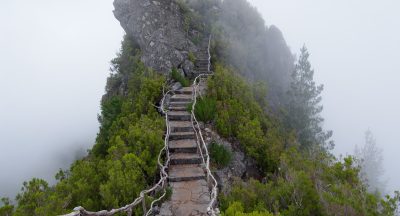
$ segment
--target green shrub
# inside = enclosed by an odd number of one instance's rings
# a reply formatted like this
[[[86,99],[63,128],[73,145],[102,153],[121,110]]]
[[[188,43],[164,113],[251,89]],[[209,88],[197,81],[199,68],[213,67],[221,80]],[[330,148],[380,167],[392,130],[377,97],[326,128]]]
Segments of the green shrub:
[[[178,82],[184,87],[188,87],[190,85],[189,80],[184,77],[178,72],[176,68],[173,68],[172,71],[171,75],[174,80]]]
[[[197,101],[195,108],[195,114],[197,119],[204,122],[209,122],[215,119],[216,113],[217,112],[216,107],[216,100],[213,98],[206,97],[202,98],[198,98]]]
[[[273,214],[268,212],[269,211],[254,211],[250,213],[245,213],[243,212],[244,210],[243,204],[239,202],[232,202],[234,203],[230,204],[228,209],[223,213],[222,212],[222,216],[274,216]]]
[[[193,52],[189,52],[188,56],[189,60],[193,63],[195,63],[196,59],[196,58]]]
[[[210,155],[211,160],[219,167],[222,167],[220,168],[227,166],[230,162],[232,158],[232,152],[226,148],[226,147],[215,142],[212,142],[209,147]]]

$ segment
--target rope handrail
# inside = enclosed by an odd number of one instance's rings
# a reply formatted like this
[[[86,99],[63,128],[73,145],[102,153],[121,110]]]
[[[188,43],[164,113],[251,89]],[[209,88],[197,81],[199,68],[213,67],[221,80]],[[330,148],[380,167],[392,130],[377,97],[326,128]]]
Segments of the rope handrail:
[[[193,101],[191,114],[192,118],[191,117],[192,121],[193,128],[195,128],[196,138],[200,137],[200,139],[198,139],[198,143],[200,151],[200,154],[205,165],[205,167],[207,174],[207,179],[208,181],[211,176],[213,183],[213,187],[211,193],[211,200],[207,209],[208,213],[211,215],[216,215],[216,212],[213,207],[216,201],[217,197],[217,191],[218,183],[211,171],[209,166],[210,162],[210,159],[208,149],[203,137],[201,130],[200,125],[195,115],[195,108],[197,101],[196,96],[197,98],[198,84],[196,84],[197,80],[203,76],[209,76],[212,74],[202,74],[195,78],[193,89],[194,89],[193,96]],[[204,148],[204,152],[203,154],[203,150]],[[196,124],[197,128],[195,126]]]
[[[163,199],[166,195],[165,183],[168,178],[168,174],[166,170],[170,162],[170,156],[168,143],[170,134],[170,128],[168,114],[168,110],[166,110],[164,105],[166,97],[172,90],[166,92],[163,88],[163,97],[159,109],[165,116],[165,121],[167,129],[164,141],[164,147],[160,151],[158,158],[158,164],[160,168],[160,180],[152,188],[141,191],[139,196],[131,203],[123,207],[117,209],[113,209],[109,211],[103,210],[96,212],[87,211],[87,210],[80,206],[73,209],[73,212],[62,216],[111,216],[117,213],[124,212],[131,216],[133,208],[142,202],[143,212],[148,216],[153,212],[154,204]],[[193,101],[191,115],[192,126],[195,132],[198,144],[198,146],[207,174],[207,181],[211,177],[214,183],[211,193],[211,200],[206,212],[213,216],[217,214],[213,207],[217,197],[217,188],[218,184],[209,167],[210,159],[207,147],[202,134],[201,129],[194,113],[196,102],[197,104],[197,93],[199,85],[197,82],[203,76],[208,76],[213,74],[200,74],[195,79],[193,83]],[[146,212],[145,195],[156,190],[159,187],[164,189],[163,195],[151,202],[149,211]],[[211,35],[210,35],[208,43],[208,71],[210,71],[211,59],[210,51]],[[166,152],[166,160],[163,165],[161,161],[161,158],[164,151]],[[205,153],[202,152],[204,148]],[[198,142],[201,141],[201,144]]]
[[[167,129],[165,138],[164,139],[164,147],[160,151],[158,158],[158,164],[160,167],[160,178],[159,182],[149,189],[141,191],[139,196],[131,203],[123,207],[117,209],[113,209],[109,211],[103,210],[96,212],[87,211],[87,210],[80,206],[74,208],[72,213],[66,214],[62,216],[111,216],[117,213],[126,212],[130,216],[132,215],[132,209],[142,202],[144,212],[146,216],[150,215],[152,213],[155,203],[163,199],[166,195],[165,183],[168,178],[168,174],[166,170],[168,167],[170,161],[170,157],[168,143],[169,138],[170,134],[170,129],[168,115],[168,110],[166,110],[164,105],[166,97],[171,91],[171,89],[165,93],[165,89],[163,89],[163,97],[161,101],[161,104],[159,108],[161,112],[165,115],[165,120]],[[158,198],[152,201],[149,211],[146,211],[145,199],[145,195],[156,190],[159,187],[164,189],[163,194]],[[161,164],[161,158],[164,151],[166,152],[166,159],[165,164]]]
[[[193,83],[193,101],[191,113],[191,119],[193,128],[195,132],[198,143],[198,147],[207,173],[207,182],[211,177],[213,181],[213,185],[212,190],[210,195],[211,199],[209,205],[207,209],[208,214],[213,216],[217,213],[213,207],[216,201],[217,197],[217,191],[218,183],[211,171],[209,166],[210,160],[208,149],[203,137],[201,129],[198,121],[195,115],[195,108],[197,101],[197,94],[199,85],[198,80],[201,80],[201,77],[205,76],[209,76],[213,75],[204,73],[199,75],[195,79]],[[211,34],[208,43],[208,71],[210,72],[211,59],[210,50],[211,38]],[[204,148],[204,153],[202,152]],[[197,127],[196,129],[195,124]]]

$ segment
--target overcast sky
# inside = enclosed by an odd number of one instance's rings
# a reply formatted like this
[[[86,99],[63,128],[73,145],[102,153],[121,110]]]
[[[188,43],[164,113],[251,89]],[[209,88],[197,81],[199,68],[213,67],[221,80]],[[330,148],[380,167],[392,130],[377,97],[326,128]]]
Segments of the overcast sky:
[[[35,0],[1,0],[0,6],[0,196],[9,195],[13,196],[21,186],[23,180],[27,180],[34,176],[51,180],[59,167],[67,167],[77,154],[92,146],[98,129],[97,116],[101,96],[104,92],[105,80],[108,75],[109,61],[116,55],[124,32],[112,14],[112,0]],[[266,20],[266,25],[274,24],[281,29],[293,53],[297,53],[304,42],[311,53],[311,60],[316,72],[316,81],[325,84],[323,104],[325,108],[326,128],[334,130],[334,138],[336,142],[335,154],[352,153],[356,144],[362,144],[364,131],[370,128],[376,137],[379,146],[384,149],[385,163],[390,189],[400,188],[400,175],[398,171],[400,147],[398,136],[400,117],[400,78],[399,71],[400,30],[398,26],[400,19],[400,2],[396,0],[343,0],[327,1],[305,0],[251,0]]]
[[[97,115],[99,111],[99,102],[104,91],[106,79],[109,73],[109,63],[119,48],[123,33],[122,29],[112,13],[112,0],[0,0],[0,167],[0,197],[6,195],[13,195],[22,186],[22,182],[34,176],[43,178],[52,179],[59,167],[68,167],[70,163],[78,153],[86,150],[93,144],[98,128]]]

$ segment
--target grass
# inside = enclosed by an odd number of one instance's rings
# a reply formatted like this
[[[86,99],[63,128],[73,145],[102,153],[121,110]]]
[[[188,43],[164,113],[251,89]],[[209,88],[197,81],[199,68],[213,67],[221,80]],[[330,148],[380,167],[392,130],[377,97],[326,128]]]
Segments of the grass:
[[[174,80],[178,82],[184,87],[188,87],[190,84],[189,80],[183,76],[178,72],[176,68],[173,68],[172,71],[171,75]]]
[[[195,108],[195,114],[197,119],[204,122],[210,122],[214,120],[216,115],[217,110],[216,107],[216,100],[213,98],[206,97],[202,98],[198,98],[197,101]]]
[[[193,52],[189,52],[188,57],[191,62],[194,63],[196,62],[196,58]]]
[[[219,144],[214,141],[209,145],[210,157],[211,161],[213,162],[220,168],[226,167],[231,161],[232,159],[232,152],[229,150],[224,146]]]

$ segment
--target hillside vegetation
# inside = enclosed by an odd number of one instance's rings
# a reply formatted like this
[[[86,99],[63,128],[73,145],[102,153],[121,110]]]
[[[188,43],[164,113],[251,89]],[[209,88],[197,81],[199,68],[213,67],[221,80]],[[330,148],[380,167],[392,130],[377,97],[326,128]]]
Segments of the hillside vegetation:
[[[286,118],[279,119],[276,115],[269,114],[266,101],[256,99],[261,91],[259,85],[252,85],[246,81],[231,68],[217,64],[215,68],[215,74],[208,82],[208,97],[217,101],[217,106],[214,125],[219,134],[229,139],[238,141],[247,155],[255,159],[264,177],[262,181],[255,179],[246,180],[236,179],[230,194],[220,194],[220,208],[228,215],[243,215],[231,213],[236,211],[243,212],[244,215],[296,215],[394,215],[398,205],[399,195],[382,198],[376,194],[367,193],[367,185],[359,179],[360,169],[356,164],[353,157],[349,156],[339,160],[329,153],[326,146],[330,142],[325,142],[327,135],[320,130],[311,130],[319,126],[312,123],[317,115],[308,116],[304,121],[302,130],[307,130],[306,126],[311,125],[309,129],[313,132],[307,133],[307,142],[301,140],[302,134],[295,128],[284,123],[290,120]],[[310,140],[317,140],[311,144]],[[320,134],[325,134],[322,139]],[[298,62],[302,64],[303,59]],[[313,95],[318,98],[318,94]]]
[[[157,158],[160,150],[164,145],[163,136],[165,128],[164,120],[153,105],[157,104],[162,96],[162,91],[166,78],[147,68],[140,61],[140,51],[136,49],[133,42],[126,37],[123,42],[121,50],[117,57],[112,60],[112,72],[107,82],[106,93],[101,103],[101,115],[99,116],[100,128],[95,144],[86,157],[73,163],[69,170],[62,170],[56,175],[57,183],[51,187],[46,181],[35,178],[23,184],[23,188],[16,198],[17,204],[13,215],[55,215],[70,212],[75,206],[83,206],[88,209],[93,210],[110,209],[122,206],[132,202],[134,198],[138,196],[139,192],[156,181],[157,169]],[[13,207],[9,202],[5,202],[6,206],[0,209],[0,215],[11,215]],[[137,209],[136,213],[140,214],[141,209]]]
[[[179,1],[182,7],[190,7],[194,10],[184,10],[188,28],[199,26],[195,22],[205,23],[204,34],[212,34],[212,64],[214,75],[207,80],[207,93],[198,101],[195,114],[201,120],[207,123],[225,139],[239,143],[239,149],[256,162],[259,178],[235,178],[229,192],[218,194],[219,208],[224,216],[270,216],[274,215],[295,216],[343,215],[354,216],[396,215],[400,195],[397,191],[393,197],[369,193],[366,184],[360,177],[360,168],[353,157],[336,158],[329,152],[333,147],[332,132],[322,129],[323,120],[321,116],[323,87],[313,81],[314,72],[309,61],[309,53],[305,47],[300,52],[299,59],[295,61],[278,29],[274,27],[266,27],[262,17],[244,0],[207,1]],[[0,215],[56,215],[70,212],[75,206],[82,206],[89,210],[111,209],[131,203],[141,191],[158,181],[157,156],[164,143],[163,138],[165,127],[164,119],[157,111],[156,107],[162,96],[163,89],[171,78],[147,67],[140,61],[141,51],[130,37],[125,35],[120,52],[111,63],[111,73],[107,81],[106,92],[101,102],[100,126],[95,145],[88,152],[87,156],[74,162],[68,170],[61,170],[55,175],[57,182],[51,186],[44,180],[35,178],[23,183],[22,189],[17,196],[15,205],[7,198],[2,199],[3,205],[0,209]],[[215,144],[210,152],[216,156],[218,166],[225,166],[231,159],[224,149]],[[189,82],[175,71],[173,77],[184,84]],[[143,215],[141,208],[137,208],[133,215]],[[210,13],[212,7],[221,8],[216,13]]]

